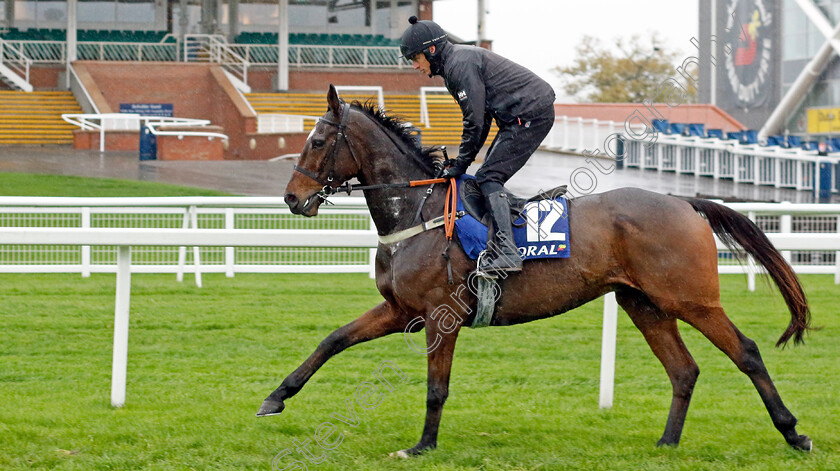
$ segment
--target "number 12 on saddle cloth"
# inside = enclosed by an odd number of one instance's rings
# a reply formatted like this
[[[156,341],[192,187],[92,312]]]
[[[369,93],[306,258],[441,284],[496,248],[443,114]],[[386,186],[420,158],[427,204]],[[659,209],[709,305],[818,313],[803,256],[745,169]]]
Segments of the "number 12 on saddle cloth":
[[[514,239],[522,260],[542,258],[570,258],[568,207],[566,198],[561,197],[551,200],[530,201],[526,203],[521,213],[514,218],[513,225]],[[466,214],[455,222],[458,239],[467,255],[473,260],[487,247],[488,228],[470,214]],[[458,211],[464,211],[463,202],[458,198]]]

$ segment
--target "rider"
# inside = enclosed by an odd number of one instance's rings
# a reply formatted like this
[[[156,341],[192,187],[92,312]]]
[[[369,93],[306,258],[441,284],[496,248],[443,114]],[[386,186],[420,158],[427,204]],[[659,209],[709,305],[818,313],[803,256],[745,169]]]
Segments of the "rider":
[[[510,218],[510,202],[503,186],[526,162],[541,143],[553,125],[555,96],[551,86],[528,69],[483,48],[449,43],[445,31],[434,22],[412,16],[409,20],[410,25],[401,38],[401,54],[412,62],[414,68],[430,76],[439,75],[443,77],[446,87],[462,109],[464,127],[458,157],[441,175],[446,178],[458,177],[464,173],[486,141],[492,119],[496,121],[498,132],[475,176],[487,203],[495,226],[496,244],[500,251],[479,268],[491,272],[521,270],[522,262],[514,243]]]

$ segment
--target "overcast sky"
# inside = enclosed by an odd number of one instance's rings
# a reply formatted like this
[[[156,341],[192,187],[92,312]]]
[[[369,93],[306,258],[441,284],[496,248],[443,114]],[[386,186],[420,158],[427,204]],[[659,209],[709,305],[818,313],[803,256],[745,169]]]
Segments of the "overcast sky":
[[[698,0],[485,0],[486,11],[486,36],[493,41],[494,51],[529,68],[547,80],[555,87],[559,99],[562,95],[557,77],[549,71],[557,66],[570,65],[574,58],[575,48],[584,35],[596,36],[608,45],[615,37],[628,37],[634,34],[647,35],[657,31],[671,50],[677,51],[680,62],[687,56],[696,54],[689,41],[698,34]],[[477,0],[439,0],[434,2],[434,20],[447,30],[465,40],[475,40],[477,36]]]

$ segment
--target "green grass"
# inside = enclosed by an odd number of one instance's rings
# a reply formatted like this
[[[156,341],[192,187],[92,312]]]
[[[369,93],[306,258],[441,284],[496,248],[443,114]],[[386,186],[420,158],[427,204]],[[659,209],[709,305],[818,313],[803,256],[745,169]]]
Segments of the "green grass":
[[[816,323],[825,328],[810,335],[805,346],[780,350],[771,347],[789,321],[780,296],[763,287],[747,293],[743,276],[722,276],[724,305],[738,327],[757,342],[782,397],[800,421],[799,430],[814,439],[815,449],[810,455],[790,449],[773,427],[750,381],[693,328],[683,328],[683,337],[702,370],[679,449],[656,449],[670,402],[670,385],[663,370],[625,314],[619,317],[615,407],[598,410],[601,303],[597,302],[555,318],[519,326],[464,331],[460,337],[437,450],[409,461],[389,458],[387,453],[414,445],[422,429],[425,398],[425,358],[409,349],[400,334],[353,347],[327,363],[288,405],[281,416],[258,419],[253,416],[264,397],[295,369],[326,335],[380,301],[373,282],[363,275],[205,275],[203,288],[175,282],[173,275],[133,275],[127,406],[117,410],[109,406],[114,290],[114,275],[1,275],[0,287],[0,469],[271,469],[273,456],[313,437],[318,425],[328,420],[339,425],[344,441],[319,464],[308,463],[308,470],[551,470],[566,469],[725,470],[840,469],[840,450],[837,346],[840,342],[836,301],[838,290],[830,276],[804,276]],[[356,407],[360,424],[353,428],[329,418],[332,412],[346,412],[345,399],[385,360],[393,361],[408,376],[371,411]],[[281,460],[279,470],[301,457],[295,452]]]
[[[8,173],[0,172],[0,195],[11,196],[119,197],[166,196],[224,196],[230,194],[212,190],[141,181],[54,175],[49,175],[22,173]]]

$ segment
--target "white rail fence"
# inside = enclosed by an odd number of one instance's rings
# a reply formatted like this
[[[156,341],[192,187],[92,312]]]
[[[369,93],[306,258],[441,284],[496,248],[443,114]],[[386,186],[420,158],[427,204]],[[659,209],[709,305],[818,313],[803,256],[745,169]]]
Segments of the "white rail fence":
[[[320,67],[345,68],[385,69],[401,69],[410,68],[411,64],[400,56],[399,47],[342,46],[320,45],[289,45],[289,66],[301,68]],[[118,61],[179,61],[179,51],[185,48],[177,42],[123,42],[79,41],[77,45],[77,56],[79,60]],[[32,40],[6,40],[6,43],[20,50],[36,64],[66,64],[66,41]],[[269,44],[228,44],[229,49],[247,63],[257,66],[276,66],[278,62],[278,46]]]
[[[557,116],[549,133],[541,145],[552,150],[577,153],[587,152],[603,155],[606,151],[605,143],[610,146],[611,150],[616,151],[615,144],[610,137],[625,134],[625,123],[621,121],[609,121],[566,116]],[[633,130],[639,129],[639,125],[634,125]]]
[[[56,198],[0,197],[0,227],[62,228],[157,229],[269,230],[274,232],[288,230],[361,230],[375,234],[364,198],[332,198],[336,204],[322,207],[319,218],[310,219],[293,215],[280,197],[181,197],[159,198]],[[142,273],[176,273],[180,279],[186,271],[195,273],[200,284],[200,273],[225,273],[229,276],[239,273],[370,273],[372,268],[371,250],[353,249],[340,250],[321,247],[282,247],[264,248],[239,246],[226,248],[196,247],[188,255],[185,247],[177,249],[158,247],[153,237],[136,249],[132,270]],[[65,244],[58,246],[25,245],[0,246],[0,272],[60,272],[88,274],[102,272],[113,273],[116,265],[116,248],[107,246],[90,247]]]
[[[558,116],[551,131],[542,144],[546,148],[563,152],[604,154],[614,157],[618,156],[624,166],[631,168],[638,168],[728,180],[734,182],[810,191],[823,197],[840,191],[840,171],[837,154],[829,156],[819,156],[817,150],[807,150],[797,147],[763,146],[756,144],[743,144],[733,140],[648,132],[644,124],[633,124],[630,130],[634,135],[645,139],[633,139],[624,122],[599,120],[565,116]]]
[[[308,219],[293,215],[286,209],[280,198],[239,197],[153,198],[53,198],[1,197],[0,206],[0,272],[78,272],[84,275],[94,272],[116,272],[117,278],[111,400],[115,408],[125,404],[126,365],[131,273],[179,273],[194,271],[199,286],[201,272],[223,272],[230,276],[237,272],[298,273],[371,272],[377,239],[363,198],[337,198],[335,207],[322,207],[319,218]],[[840,205],[739,203],[728,206],[747,215],[759,225],[798,273],[834,274],[835,283],[840,283]],[[614,294],[605,297],[600,395],[599,404],[603,409],[613,406],[617,311]],[[747,273],[749,289],[754,289],[755,264],[737,265],[719,243],[720,273]],[[187,267],[187,247],[193,247],[191,267]]]

